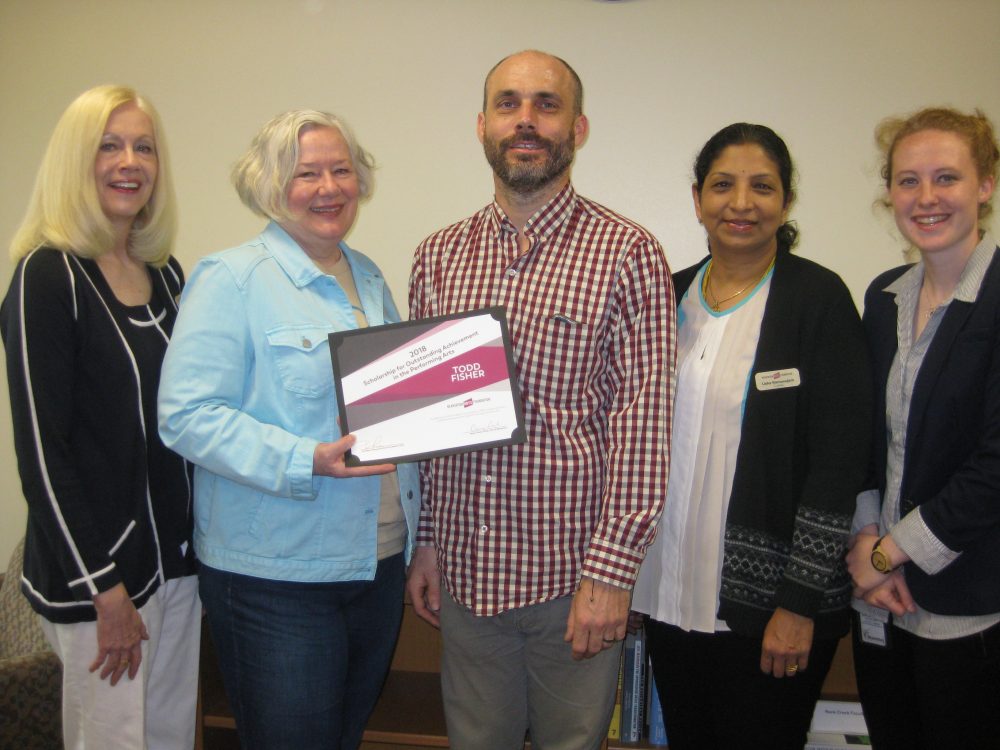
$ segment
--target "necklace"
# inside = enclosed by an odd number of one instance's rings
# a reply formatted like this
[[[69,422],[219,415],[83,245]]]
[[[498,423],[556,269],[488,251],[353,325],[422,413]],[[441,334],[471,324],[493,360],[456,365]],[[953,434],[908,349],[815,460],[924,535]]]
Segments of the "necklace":
[[[947,298],[941,301],[936,304],[932,304],[929,291],[926,286],[923,286],[921,290],[922,295],[926,301],[928,308],[925,313],[924,322],[929,322],[935,312],[947,304],[948,300]]]
[[[720,312],[721,305],[739,296],[748,290],[761,282],[774,266],[775,258],[772,258],[771,262],[760,276],[736,292],[722,299],[718,299],[714,293],[710,290],[710,283],[711,273],[714,261],[710,260],[703,279],[702,289],[703,295],[707,302],[710,295],[714,302],[709,302],[709,305],[713,311]]]

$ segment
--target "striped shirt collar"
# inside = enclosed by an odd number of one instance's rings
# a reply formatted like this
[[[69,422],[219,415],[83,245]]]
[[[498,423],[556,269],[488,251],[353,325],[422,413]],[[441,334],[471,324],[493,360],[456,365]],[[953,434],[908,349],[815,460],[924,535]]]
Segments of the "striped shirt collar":
[[[954,300],[971,303],[975,301],[979,293],[983,279],[991,261],[996,247],[996,242],[989,232],[984,232],[980,242],[974,250],[961,274],[953,294],[946,302]],[[883,289],[897,296],[897,305],[901,304],[904,299],[908,301],[915,300],[919,294],[924,274],[924,264],[922,261],[913,265],[903,274]]]

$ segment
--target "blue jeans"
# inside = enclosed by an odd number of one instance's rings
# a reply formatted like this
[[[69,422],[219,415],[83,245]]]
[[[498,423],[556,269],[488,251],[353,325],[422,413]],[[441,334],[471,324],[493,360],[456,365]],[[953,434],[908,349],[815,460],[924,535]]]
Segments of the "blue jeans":
[[[403,555],[399,554],[379,562],[374,580],[325,583],[304,583],[268,580],[226,572],[203,565],[200,570],[200,592],[218,654],[221,671],[244,750],[328,750],[332,748],[355,750],[379,695],[390,664],[402,616],[404,573]]]

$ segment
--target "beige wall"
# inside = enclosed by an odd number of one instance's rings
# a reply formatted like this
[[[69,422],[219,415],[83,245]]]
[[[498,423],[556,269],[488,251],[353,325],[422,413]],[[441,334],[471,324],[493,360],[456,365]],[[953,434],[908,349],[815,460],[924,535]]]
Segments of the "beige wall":
[[[675,269],[701,257],[705,243],[690,206],[690,161],[707,136],[735,119],[768,123],[787,139],[801,176],[796,216],[803,234],[799,253],[830,266],[845,278],[859,301],[869,278],[900,261],[899,244],[886,219],[871,208],[877,189],[871,130],[881,117],[931,103],[981,107],[1000,124],[1000,4],[994,0],[661,0],[464,0],[0,0],[0,246],[5,248],[22,215],[43,149],[59,113],[79,91],[102,82],[127,82],[153,98],[165,120],[182,209],[177,254],[187,269],[203,254],[243,241],[261,225],[240,205],[227,181],[229,167],[265,118],[292,106],[328,109],[344,114],[380,163],[374,200],[363,209],[350,241],[378,261],[403,307],[410,255],[416,243],[431,230],[470,213],[490,199],[492,182],[473,129],[485,71],[501,56],[521,48],[538,47],[561,55],[574,65],[585,83],[592,136],[579,156],[574,179],[580,191],[645,224],[660,238]],[[0,399],[0,569],[23,529],[25,517],[11,442],[6,396]],[[0,260],[0,282],[5,289],[13,268],[5,256]]]

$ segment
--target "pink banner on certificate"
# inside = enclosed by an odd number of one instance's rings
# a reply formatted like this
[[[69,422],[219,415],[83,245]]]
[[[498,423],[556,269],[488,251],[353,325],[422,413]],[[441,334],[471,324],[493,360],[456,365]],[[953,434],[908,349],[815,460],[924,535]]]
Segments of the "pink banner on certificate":
[[[502,343],[498,340],[494,343],[476,348],[456,356],[359,400],[352,402],[352,405],[366,405],[411,399],[433,397],[446,398],[509,379],[506,356]]]

